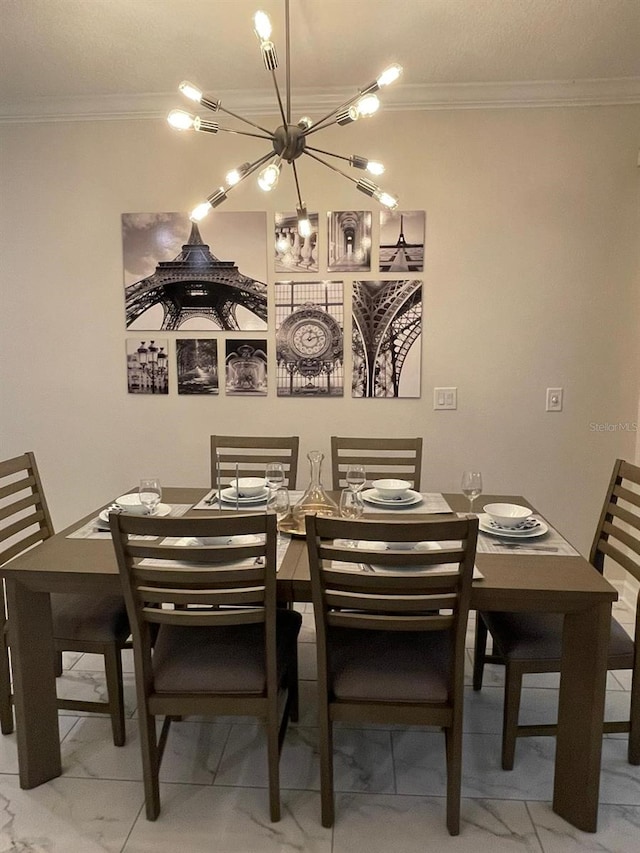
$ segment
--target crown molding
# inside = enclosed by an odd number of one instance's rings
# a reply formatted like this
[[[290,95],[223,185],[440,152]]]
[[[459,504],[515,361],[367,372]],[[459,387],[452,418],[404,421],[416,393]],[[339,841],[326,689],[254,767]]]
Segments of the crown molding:
[[[420,111],[427,110],[562,107],[640,104],[640,77],[623,78],[557,81],[401,85],[384,92],[384,110]],[[180,105],[182,100],[177,92],[127,95],[82,96],[34,99],[13,103],[0,103],[0,124],[110,120],[153,119],[164,118],[169,110]],[[271,115],[278,112],[274,94],[271,90],[229,90],[215,93],[215,97],[243,116]],[[353,96],[354,88],[319,89],[292,90],[292,108],[294,114],[325,113]]]

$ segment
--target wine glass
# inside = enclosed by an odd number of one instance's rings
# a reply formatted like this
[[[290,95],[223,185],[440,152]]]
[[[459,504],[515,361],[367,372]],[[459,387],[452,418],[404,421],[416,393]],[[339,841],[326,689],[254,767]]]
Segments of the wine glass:
[[[265,474],[265,480],[271,496],[275,491],[284,486],[285,480],[284,464],[277,462],[271,462],[266,465]]]
[[[345,479],[349,488],[352,492],[357,493],[361,491],[365,485],[366,479],[365,467],[360,464],[352,464],[348,466]]]
[[[358,491],[353,491],[350,488],[342,490],[340,500],[340,513],[341,517],[356,520],[362,517],[364,510],[362,499]]]
[[[280,524],[290,515],[290,499],[288,490],[281,486],[271,493],[267,505],[267,511],[271,511],[275,512],[277,520],[279,533],[278,538],[280,540]]]
[[[481,494],[483,489],[482,480],[482,475],[480,471],[471,470],[463,471],[461,486],[462,493],[469,499],[470,507],[468,512],[473,513],[473,504],[476,498]]]
[[[162,494],[162,490],[160,482],[157,478],[146,478],[140,480],[139,491],[140,502],[146,509],[148,515],[153,515],[157,507],[161,500]]]

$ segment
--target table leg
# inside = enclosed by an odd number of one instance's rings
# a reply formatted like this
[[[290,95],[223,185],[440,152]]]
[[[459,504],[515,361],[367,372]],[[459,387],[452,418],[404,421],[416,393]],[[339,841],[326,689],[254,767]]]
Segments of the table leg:
[[[48,593],[34,591],[14,580],[7,579],[7,596],[13,676],[20,786],[24,789],[33,788],[61,774],[61,763],[54,663],[54,650],[50,598]]]
[[[612,605],[608,602],[588,610],[566,614],[564,624],[562,667],[560,687],[553,804],[553,810],[582,831],[597,832],[597,823],[608,649]]]

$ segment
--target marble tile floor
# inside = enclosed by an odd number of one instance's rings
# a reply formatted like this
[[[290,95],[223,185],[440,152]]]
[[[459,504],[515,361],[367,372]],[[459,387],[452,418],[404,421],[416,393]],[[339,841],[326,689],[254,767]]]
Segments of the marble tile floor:
[[[145,819],[131,652],[124,653],[128,743],[122,748],[113,747],[108,717],[60,712],[63,776],[30,792],[19,789],[15,735],[0,737],[0,853],[211,853],[360,853],[424,853],[430,851],[573,853],[578,850],[635,853],[640,849],[640,769],[626,763],[626,735],[604,737],[599,828],[597,834],[580,833],[550,809],[554,752],[553,738],[519,739],[514,770],[508,773],[500,769],[502,668],[488,667],[482,692],[470,690],[473,617],[469,628],[461,835],[451,839],[445,827],[444,739],[440,731],[399,727],[340,725],[335,730],[336,825],[331,829],[321,827],[315,705],[315,639],[311,606],[302,604],[303,626],[300,638],[301,714],[299,723],[290,725],[281,760],[282,821],[272,825],[268,818],[265,742],[259,727],[249,718],[189,719],[173,725],[161,771],[162,813],[155,823]],[[58,691],[74,697],[104,694],[104,679],[97,656],[68,654]],[[557,675],[529,676],[524,687],[522,720],[552,720],[557,698]],[[607,712],[620,717],[629,711],[629,673],[609,673],[607,688]],[[632,629],[633,613],[616,603],[616,616]]]

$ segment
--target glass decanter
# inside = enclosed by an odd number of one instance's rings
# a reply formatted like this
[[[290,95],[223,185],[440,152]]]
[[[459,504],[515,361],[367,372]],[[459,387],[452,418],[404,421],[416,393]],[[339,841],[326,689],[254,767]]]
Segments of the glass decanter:
[[[310,482],[305,492],[292,509],[292,514],[298,529],[304,530],[304,515],[314,513],[326,516],[339,516],[339,509],[337,503],[326,493],[321,481],[321,470],[324,454],[319,451],[310,451],[307,455],[310,465]]]

